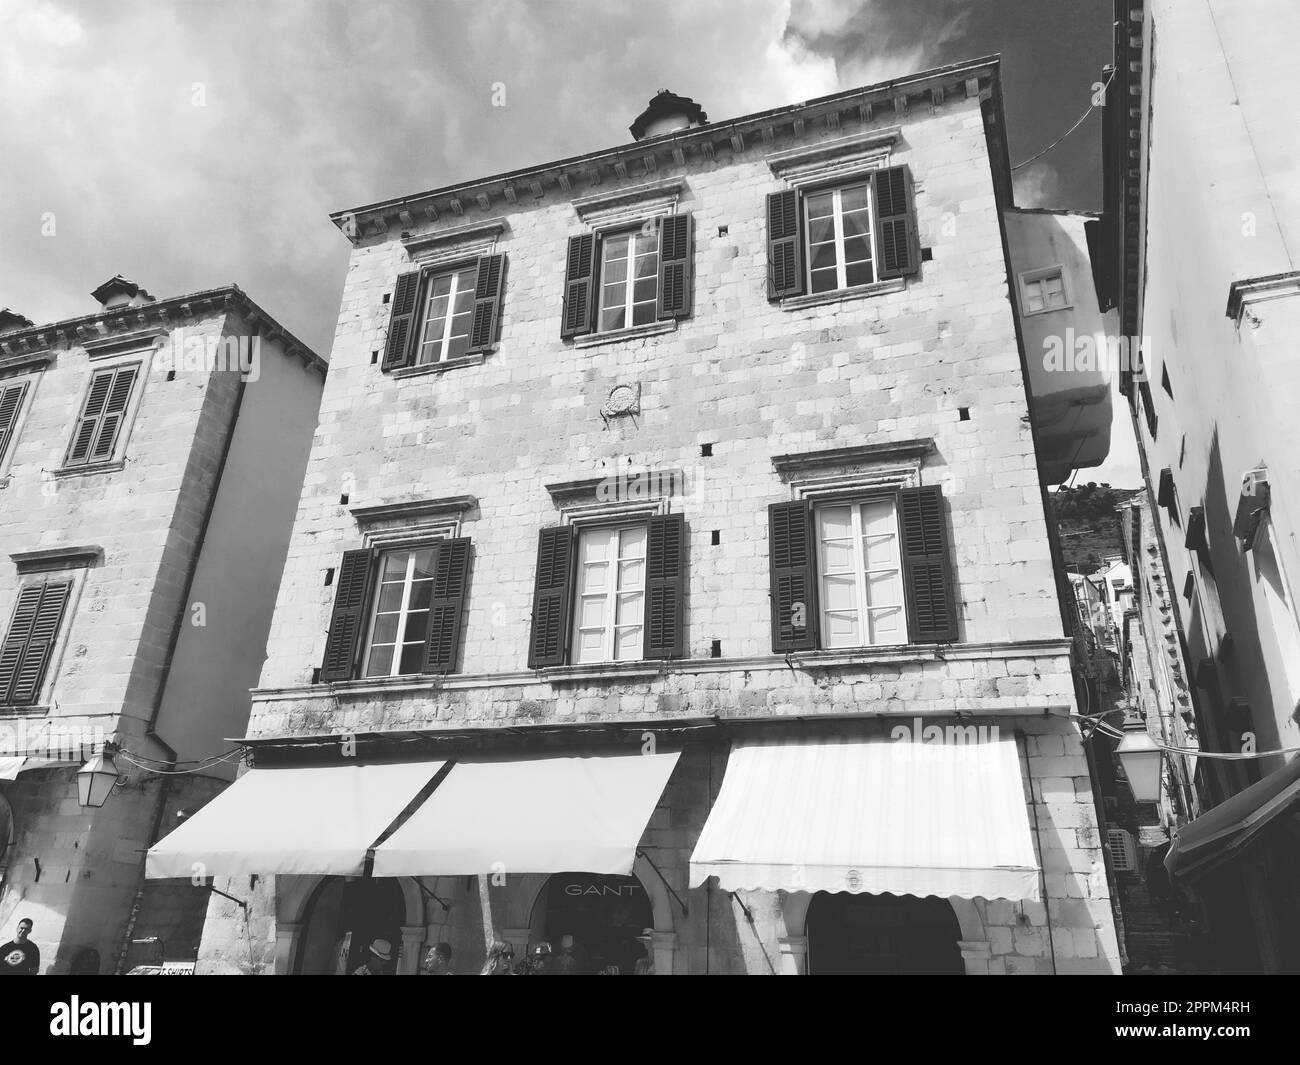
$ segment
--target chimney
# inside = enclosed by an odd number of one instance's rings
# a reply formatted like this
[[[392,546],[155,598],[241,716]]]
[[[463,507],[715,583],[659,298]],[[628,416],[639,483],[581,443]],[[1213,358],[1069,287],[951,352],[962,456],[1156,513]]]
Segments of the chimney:
[[[154,297],[137,284],[119,274],[104,283],[90,294],[106,310],[113,310],[121,308],[136,308],[155,301]]]
[[[650,101],[647,107],[636,119],[629,128],[635,140],[639,141],[686,129],[698,127],[707,123],[707,116],[699,104],[689,98],[679,96],[662,88]]]
[[[6,308],[0,308],[0,334],[12,332],[32,327],[34,323],[25,316]]]

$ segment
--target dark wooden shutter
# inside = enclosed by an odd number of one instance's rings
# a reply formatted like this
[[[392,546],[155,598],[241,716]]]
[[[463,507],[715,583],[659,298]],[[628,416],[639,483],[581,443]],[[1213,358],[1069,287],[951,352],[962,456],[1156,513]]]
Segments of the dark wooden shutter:
[[[596,247],[594,234],[587,233],[569,238],[566,267],[561,337],[565,339],[592,332],[595,310],[595,259]]]
[[[26,380],[0,388],[0,463],[3,461],[12,443],[17,420],[29,384]]]
[[[386,371],[410,365],[419,329],[417,317],[420,283],[420,271],[414,271],[399,275],[391,303],[390,318],[381,370]]]
[[[430,625],[425,650],[422,673],[447,673],[455,668],[460,647],[471,552],[470,539],[463,537],[441,541],[437,546],[430,611]]]
[[[113,370],[103,370],[94,375],[82,411],[75,429],[66,464],[70,466],[87,463],[115,374]]]
[[[657,318],[661,320],[687,317],[691,313],[693,284],[692,255],[692,216],[689,212],[661,218],[659,238],[659,268]]]
[[[375,567],[376,552],[370,549],[344,551],[338,573],[336,595],[327,640],[321,679],[327,682],[351,680],[355,671],[356,659],[366,619],[365,614]]]
[[[568,633],[572,591],[574,529],[562,526],[540,529],[534,594],[532,628],[529,647],[529,668],[564,665],[567,657]]]
[[[0,703],[7,705],[32,705],[38,699],[72,585],[70,581],[28,585],[20,591],[14,614],[4,642],[0,647]]]
[[[767,198],[768,238],[768,299],[772,300],[803,294],[805,290],[804,277],[804,254],[800,198],[797,189],[770,194]]]
[[[108,393],[98,431],[88,460],[93,462],[112,459],[121,432],[135,379],[137,375],[138,366],[120,367],[115,373]]]
[[[497,337],[505,268],[505,254],[495,254],[478,257],[473,313],[468,354],[490,351]]]
[[[895,166],[877,172],[872,183],[875,197],[876,213],[876,246],[878,279],[883,280],[916,274],[919,269],[920,255],[912,181],[907,166]]]
[[[818,642],[818,628],[815,561],[815,545],[811,507],[803,501],[769,505],[769,542],[773,651],[778,652],[816,650]]]
[[[900,524],[910,635],[912,643],[953,642],[957,637],[955,599],[951,571],[951,565],[941,489],[936,485],[901,490],[899,496]]]
[[[686,552],[686,527],[682,514],[650,517],[647,532],[646,596],[644,639],[644,654],[646,658],[679,658],[685,655],[684,618]]]

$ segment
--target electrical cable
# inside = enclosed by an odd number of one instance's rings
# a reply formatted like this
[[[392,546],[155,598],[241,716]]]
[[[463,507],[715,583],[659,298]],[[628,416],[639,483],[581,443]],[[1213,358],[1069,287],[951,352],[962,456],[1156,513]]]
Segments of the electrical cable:
[[[1010,170],[1015,171],[1038,159],[1053,149],[1081,126],[1094,109],[1103,105],[1091,104],[1077,121],[1063,135],[1036,154],[1018,164],[1012,166]],[[1116,73],[1113,71],[1100,91],[1104,101],[1105,93]]]

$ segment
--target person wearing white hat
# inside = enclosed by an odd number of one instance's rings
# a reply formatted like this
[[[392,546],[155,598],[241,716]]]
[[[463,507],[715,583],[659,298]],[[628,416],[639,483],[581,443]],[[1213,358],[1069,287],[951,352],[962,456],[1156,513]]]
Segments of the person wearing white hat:
[[[387,966],[392,958],[392,948],[389,940],[378,938],[371,942],[365,961],[353,971],[353,975],[382,975],[387,973]]]
[[[654,928],[644,928],[642,932],[636,939],[641,945],[645,952],[645,956],[636,960],[633,975],[654,975],[653,934]]]

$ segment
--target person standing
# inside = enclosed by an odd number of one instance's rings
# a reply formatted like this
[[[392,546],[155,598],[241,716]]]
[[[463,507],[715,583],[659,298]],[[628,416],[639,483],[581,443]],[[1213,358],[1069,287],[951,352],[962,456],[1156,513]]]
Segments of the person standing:
[[[0,975],[38,975],[40,963],[40,950],[29,938],[33,925],[31,918],[23,918],[18,923],[14,939],[0,947]]]
[[[634,969],[634,975],[654,975],[653,934],[654,928],[644,928],[642,934],[636,938],[644,951],[644,956],[637,959]]]
[[[353,971],[352,975],[385,975],[388,971],[388,964],[392,960],[391,945],[388,940],[379,938],[371,941],[365,961]]]
[[[443,942],[439,942],[428,950],[421,967],[421,975],[452,975],[451,960],[452,952],[450,944]]]
[[[514,954],[512,948],[503,941],[498,940],[493,942],[480,975],[512,975],[512,964],[514,960]]]

